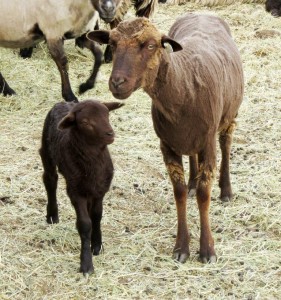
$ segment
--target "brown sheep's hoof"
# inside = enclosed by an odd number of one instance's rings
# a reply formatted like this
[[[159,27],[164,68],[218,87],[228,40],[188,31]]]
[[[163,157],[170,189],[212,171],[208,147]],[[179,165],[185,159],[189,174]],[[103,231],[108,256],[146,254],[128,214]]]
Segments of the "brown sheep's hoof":
[[[230,202],[232,199],[232,197],[226,196],[224,197],[222,197],[220,198],[222,202]]]
[[[173,259],[181,263],[185,263],[189,257],[191,255],[188,253],[182,253],[179,251],[175,251],[173,254]]]
[[[205,264],[208,263],[216,263],[217,259],[216,255],[212,255],[207,257],[205,256],[201,256],[199,257],[199,261]]]

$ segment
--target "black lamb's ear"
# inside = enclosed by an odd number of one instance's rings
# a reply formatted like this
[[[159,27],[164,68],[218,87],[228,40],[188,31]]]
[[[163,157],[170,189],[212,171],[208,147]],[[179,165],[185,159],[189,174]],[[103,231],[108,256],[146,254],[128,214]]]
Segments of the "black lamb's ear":
[[[172,46],[173,52],[175,52],[179,51],[183,49],[181,45],[179,43],[165,35],[163,35],[161,39],[161,43],[163,48],[167,48],[165,47],[165,43],[167,43]]]
[[[95,31],[88,32],[86,36],[89,40],[97,42],[101,44],[107,44],[109,43],[109,39],[110,31],[104,30],[93,30]]]
[[[75,114],[72,112],[70,112],[59,122],[58,127],[59,130],[63,130],[68,128],[74,125],[75,125]]]
[[[124,106],[124,104],[119,102],[103,102],[103,104],[107,107],[109,111],[117,109],[123,106]]]

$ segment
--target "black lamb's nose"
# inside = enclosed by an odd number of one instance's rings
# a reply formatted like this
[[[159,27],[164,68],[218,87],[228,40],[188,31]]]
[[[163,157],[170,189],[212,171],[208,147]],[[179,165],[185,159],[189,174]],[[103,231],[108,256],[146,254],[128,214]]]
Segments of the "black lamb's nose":
[[[126,80],[122,77],[115,77],[117,78],[112,78],[111,83],[112,81],[113,86],[116,88],[123,84],[125,81]]]
[[[108,136],[113,136],[114,135],[114,131],[110,131],[106,133]]]

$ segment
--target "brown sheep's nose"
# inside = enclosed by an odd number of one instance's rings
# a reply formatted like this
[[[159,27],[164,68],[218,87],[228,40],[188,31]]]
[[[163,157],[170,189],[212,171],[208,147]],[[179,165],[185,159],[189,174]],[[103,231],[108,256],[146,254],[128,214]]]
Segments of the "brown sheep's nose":
[[[113,77],[111,78],[111,82],[115,89],[116,88],[117,88],[121,85],[126,81],[124,77],[117,76],[119,77]]]

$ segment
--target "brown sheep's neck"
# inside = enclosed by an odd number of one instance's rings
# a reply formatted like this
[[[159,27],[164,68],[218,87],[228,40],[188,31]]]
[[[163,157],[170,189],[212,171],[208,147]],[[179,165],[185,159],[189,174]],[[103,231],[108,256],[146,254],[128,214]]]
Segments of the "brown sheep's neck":
[[[152,86],[145,85],[144,90],[151,98],[155,107],[171,122],[177,122],[179,119],[179,115],[182,111],[181,107],[187,107],[188,103],[192,103],[194,98],[194,88],[192,84],[192,73],[187,71],[191,69],[191,68],[185,59],[185,64],[182,64],[179,53],[175,53],[169,54],[163,49],[161,53],[161,57],[157,76]]]

